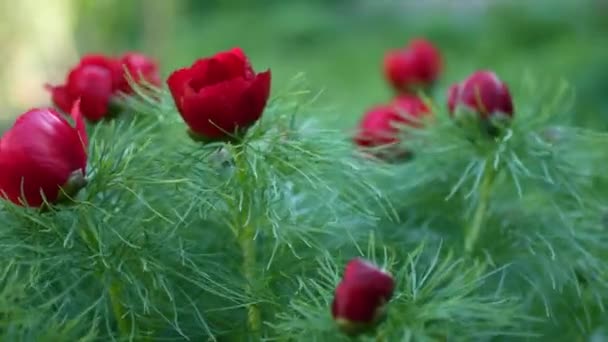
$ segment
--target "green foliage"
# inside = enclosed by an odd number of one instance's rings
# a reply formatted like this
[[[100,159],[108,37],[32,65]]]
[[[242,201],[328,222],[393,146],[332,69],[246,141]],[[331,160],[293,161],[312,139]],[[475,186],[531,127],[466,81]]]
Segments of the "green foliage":
[[[167,91],[139,87],[137,96],[122,99],[123,114],[90,127],[88,186],[71,203],[39,210],[0,203],[0,268],[0,336],[8,340],[222,340],[333,341],[346,340],[331,321],[330,308],[334,290],[347,259],[362,255],[388,267],[398,284],[384,323],[360,340],[395,341],[556,339],[566,341],[590,339],[605,330],[608,276],[605,225],[606,210],[602,195],[608,186],[603,169],[608,135],[571,125],[576,117],[569,88],[563,82],[541,81],[526,75],[522,84],[511,82],[517,106],[515,120],[496,137],[480,133],[479,127],[460,127],[436,104],[433,119],[422,129],[403,129],[403,144],[415,154],[412,160],[399,164],[382,163],[356,152],[346,133],[327,129],[310,117],[318,94],[302,90],[300,76],[272,98],[263,117],[241,141],[204,144],[191,141]]]

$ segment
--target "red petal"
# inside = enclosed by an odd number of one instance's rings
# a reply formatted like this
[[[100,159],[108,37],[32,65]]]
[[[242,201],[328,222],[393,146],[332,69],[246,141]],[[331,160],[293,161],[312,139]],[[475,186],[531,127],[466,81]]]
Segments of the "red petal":
[[[235,77],[244,77],[245,79],[249,79],[254,77],[254,72],[247,57],[241,48],[237,47],[227,51],[218,53],[214,57],[214,59],[218,60],[225,68],[229,70],[229,73]]]
[[[95,66],[103,68],[107,70],[112,76],[112,89],[113,91],[117,90],[120,86],[123,78],[123,71],[121,63],[118,59],[99,54],[89,54],[82,57],[79,64],[75,69],[82,68],[88,66]]]
[[[355,140],[358,145],[368,147],[375,147],[394,143],[398,142],[397,131],[399,130],[395,127],[395,123],[406,123],[405,119],[398,114],[392,106],[379,106],[374,108],[373,108],[366,113],[359,124],[359,132]]]
[[[124,69],[125,68],[134,82],[139,83],[143,81],[156,86],[160,85],[160,77],[158,73],[158,66],[156,61],[142,54],[134,52],[130,52],[123,55],[121,59],[121,63],[123,67],[120,90],[126,93],[132,93],[132,89],[128,82],[127,76]]]
[[[429,108],[424,102],[423,100],[416,96],[410,95],[402,95],[393,100],[393,105],[397,111],[400,116],[404,119],[403,123],[409,125],[413,127],[420,127],[421,123],[420,118],[426,115],[430,114]]]
[[[245,93],[241,101],[241,112],[244,113],[248,122],[254,122],[259,119],[264,111],[270,93],[271,83],[271,74],[270,69],[266,71],[258,74]]]
[[[4,192],[3,196],[20,205],[20,198],[24,195],[27,203],[31,206],[38,206],[42,204],[41,190],[45,195],[48,201],[53,202],[57,197],[60,187],[66,182],[73,171],[86,169],[86,152],[81,147],[81,142],[75,129],[59,114],[50,109],[34,109],[20,116],[16,121],[14,125],[0,140],[0,167],[3,171],[0,175],[0,189]]]
[[[513,107],[511,97],[506,86],[500,80],[494,72],[483,70],[479,70],[474,73],[462,83],[461,88],[460,99],[461,103],[467,106],[471,109],[478,112],[484,118],[495,112],[502,112],[508,114],[512,114]]]
[[[432,43],[424,39],[416,38],[417,39],[412,39],[408,45],[408,49],[412,51],[416,57],[417,63],[417,73],[419,78],[427,82],[433,82],[441,71],[442,67],[442,60],[440,52],[435,47]]]
[[[82,145],[85,152],[86,153],[89,145],[87,132],[86,129],[86,125],[84,121],[80,108],[80,98],[74,104],[70,114],[72,118],[75,122],[77,132]]]
[[[191,72],[189,68],[185,68],[174,71],[167,80],[167,84],[177,107],[180,112],[181,110],[181,106],[182,98],[184,97],[186,88],[189,87],[188,84],[191,78]]]
[[[384,62],[384,69],[385,75],[387,79],[392,85],[396,89],[401,89],[404,84],[408,82],[408,73],[411,56],[402,50],[394,50],[389,52],[385,55]]]
[[[498,107],[500,111],[501,112],[505,114],[512,115],[514,110],[514,108],[511,95],[509,90],[505,83],[501,84],[500,98],[499,102]]]
[[[198,59],[191,68],[191,79],[190,85],[196,92],[205,87],[236,78],[253,79],[254,73],[249,62],[241,49],[232,49],[234,50],[220,52],[209,58]]]
[[[460,89],[460,88],[459,84],[453,84],[448,90],[448,110],[451,116],[454,113],[458,100]]]
[[[394,283],[392,276],[375,265],[368,261],[360,258],[355,258],[349,262],[345,268],[343,279],[343,282],[349,282],[365,284],[374,289],[388,300],[392,295]],[[365,280],[371,280],[369,284],[362,282]]]
[[[113,92],[112,75],[107,69],[98,66],[90,65],[73,70],[69,75],[67,89],[70,94],[73,98],[80,98],[81,102],[80,107],[84,116],[93,121],[99,120],[107,114],[109,102]]]
[[[45,85],[46,89],[51,92],[52,101],[62,112],[68,113],[72,105],[73,101],[65,86],[57,86]]]
[[[338,285],[336,289],[332,311],[335,318],[340,318],[345,319],[351,322],[372,323],[376,315],[381,306],[390,299],[390,296],[387,297],[384,293],[379,292],[375,283],[375,278],[364,277],[356,281],[348,280],[344,280]]]
[[[181,113],[183,118],[192,130],[196,133],[211,139],[221,138],[235,132],[237,128],[245,128],[253,123],[247,117],[241,110],[239,105],[245,92],[252,83],[241,78],[237,78],[211,86],[205,87],[197,94],[186,95],[182,98],[181,107]]]
[[[437,79],[442,68],[442,60],[439,51],[429,42],[423,39],[412,39],[405,49],[389,51],[385,56],[384,63],[384,67],[385,75],[394,88],[400,91],[410,92],[419,86],[429,86]]]

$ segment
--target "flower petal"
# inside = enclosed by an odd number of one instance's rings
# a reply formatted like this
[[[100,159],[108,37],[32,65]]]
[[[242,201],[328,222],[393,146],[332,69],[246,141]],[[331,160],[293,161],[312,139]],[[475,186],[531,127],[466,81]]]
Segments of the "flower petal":
[[[87,150],[89,145],[87,132],[86,129],[86,125],[83,119],[82,113],[80,109],[80,98],[74,104],[70,113],[72,118],[75,122],[77,133],[82,144],[85,154]]]
[[[121,83],[119,90],[128,94],[133,92],[133,91],[127,77],[126,72],[128,72],[134,83],[139,83],[146,82],[152,85],[158,86],[161,83],[158,71],[158,65],[156,61],[143,54],[135,52],[128,52],[123,55],[120,60],[121,66]]]
[[[191,68],[191,75],[192,79],[190,85],[196,92],[204,87],[213,85],[218,83],[236,78],[253,79],[255,74],[246,56],[240,48],[236,48],[231,50],[220,52],[209,58],[198,59]]]
[[[270,69],[266,71],[258,74],[245,93],[241,101],[240,108],[242,113],[246,114],[246,121],[256,122],[261,116],[267,103],[269,97],[271,85],[271,74]]]
[[[116,90],[120,87],[123,77],[123,69],[121,64],[119,60],[114,58],[99,54],[87,54],[82,57],[76,69],[83,68],[89,66],[94,66],[102,68],[107,70],[111,74],[112,80],[112,91]]]
[[[245,128],[249,126],[253,123],[241,111],[240,104],[244,93],[252,83],[241,78],[234,79],[203,88],[199,93],[184,96],[181,105],[181,113],[183,118],[193,131],[210,139],[222,138],[232,133],[236,133],[237,128]]]
[[[43,202],[41,191],[51,203],[58,197],[59,187],[66,183],[72,171],[86,168],[86,152],[81,148],[82,144],[75,129],[58,113],[50,109],[33,109],[19,117],[12,128],[0,139],[0,167],[3,171],[0,176],[0,189],[4,192],[3,196],[16,203],[22,202],[23,196],[29,206],[38,206]]]
[[[93,65],[90,65],[75,69],[68,75],[68,91],[74,99],[80,98],[81,102],[80,107],[84,116],[91,120],[95,121],[100,119],[106,115],[108,111],[109,102],[113,92],[113,81],[111,72],[105,68]]]
[[[177,107],[180,112],[181,110],[181,100],[185,94],[185,90],[191,78],[191,72],[189,68],[183,68],[173,72],[167,80],[167,84]]]

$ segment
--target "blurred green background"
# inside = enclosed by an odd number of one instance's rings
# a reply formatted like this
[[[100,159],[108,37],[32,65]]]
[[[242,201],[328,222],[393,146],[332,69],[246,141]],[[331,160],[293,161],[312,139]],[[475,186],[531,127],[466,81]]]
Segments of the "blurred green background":
[[[30,107],[49,104],[49,99],[42,89],[43,82],[61,83],[69,67],[75,63],[79,55],[88,52],[120,53],[127,50],[140,50],[160,60],[164,77],[176,68],[187,65],[197,58],[240,45],[251,58],[256,70],[272,68],[274,94],[286,88],[297,74],[304,73],[307,88],[323,92],[313,114],[335,127],[352,127],[368,106],[390,100],[393,94],[384,82],[381,67],[385,50],[405,46],[412,37],[422,36],[434,41],[444,54],[446,70],[436,90],[436,100],[442,105],[446,87],[480,68],[492,68],[515,88],[528,73],[541,82],[554,82],[563,78],[575,87],[577,96],[576,109],[582,124],[608,128],[608,0],[408,0],[94,0],[12,1],[0,0],[0,41],[2,45],[0,73],[0,118],[6,121]]]

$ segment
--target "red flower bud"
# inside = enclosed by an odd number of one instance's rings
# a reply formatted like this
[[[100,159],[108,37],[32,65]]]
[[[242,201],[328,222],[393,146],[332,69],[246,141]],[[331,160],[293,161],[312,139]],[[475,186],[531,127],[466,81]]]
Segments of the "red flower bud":
[[[33,207],[41,206],[44,198],[50,203],[55,203],[59,201],[64,193],[69,196],[74,195],[86,184],[85,178],[88,140],[84,123],[77,100],[72,111],[72,116],[76,124],[73,128],[62,115],[52,109],[33,109],[19,116],[11,129],[6,132],[0,139],[0,197],[7,199],[18,205],[27,205]]]
[[[155,86],[160,86],[161,82],[158,67],[156,61],[142,54],[134,52],[130,52],[123,55],[120,61],[124,71],[128,72],[130,76],[135,83],[145,82]],[[127,94],[133,93],[133,90],[129,84],[126,74],[121,80],[119,87],[119,90]]]
[[[76,100],[80,99],[80,105],[83,116],[92,121],[97,121],[108,115],[111,98],[120,91],[129,94],[133,91],[128,83],[125,70],[129,72],[135,83],[144,80],[154,85],[160,85],[157,63],[145,56],[137,53],[127,53],[119,60],[108,56],[91,54],[83,57],[77,66],[70,71],[64,85],[57,86],[45,85],[51,93],[54,104],[65,113],[69,112]]]
[[[448,110],[451,115],[455,111],[457,98],[458,98],[459,85],[458,84],[454,84],[449,87],[448,92]]]
[[[408,93],[415,92],[421,89],[427,89],[432,86],[437,79],[442,69],[442,59],[440,53],[430,42],[423,39],[414,39],[403,49],[390,51],[385,55],[384,62],[384,72],[387,79],[397,91]]]
[[[448,93],[448,107],[450,114],[454,114],[461,107],[467,111],[477,113],[481,119],[487,119],[498,114],[509,117],[513,116],[513,105],[510,93],[508,88],[497,76],[494,72],[482,70],[474,73],[460,83],[450,87]]]
[[[392,105],[396,110],[404,119],[406,124],[413,127],[422,127],[421,119],[425,116],[430,115],[430,110],[426,104],[419,98],[415,96],[407,95],[403,95],[394,99]]]
[[[120,64],[114,59],[100,55],[88,55],[83,57],[77,66],[70,71],[65,84],[60,86],[53,86],[47,85],[46,87],[52,94],[52,100],[58,108],[65,112],[69,112],[76,100],[80,98],[80,106],[83,116],[90,120],[96,121],[107,115],[110,99],[121,80],[121,73]]]
[[[399,142],[398,134],[399,132],[397,125],[408,125],[414,127],[421,127],[421,123],[420,119],[424,116],[429,114],[429,110],[425,103],[417,97],[405,95],[395,99],[391,105],[374,107],[365,114],[359,126],[359,132],[354,141],[360,146],[365,147],[377,147],[385,145],[395,144]]]
[[[391,275],[368,262],[358,258],[352,260],[347,264],[343,278],[336,288],[334,299],[332,305],[332,316],[342,330],[349,334],[357,334],[373,326],[381,320],[385,311],[385,306],[392,296],[394,289],[394,281]]]
[[[172,73],[167,82],[178,110],[194,136],[205,139],[214,140],[229,140],[231,134],[242,132],[255,123],[261,116],[266,105],[270,90],[271,75],[269,70],[256,74],[250,64],[247,57],[239,47],[228,51],[221,52],[211,57],[197,60],[191,67],[178,70]]]

